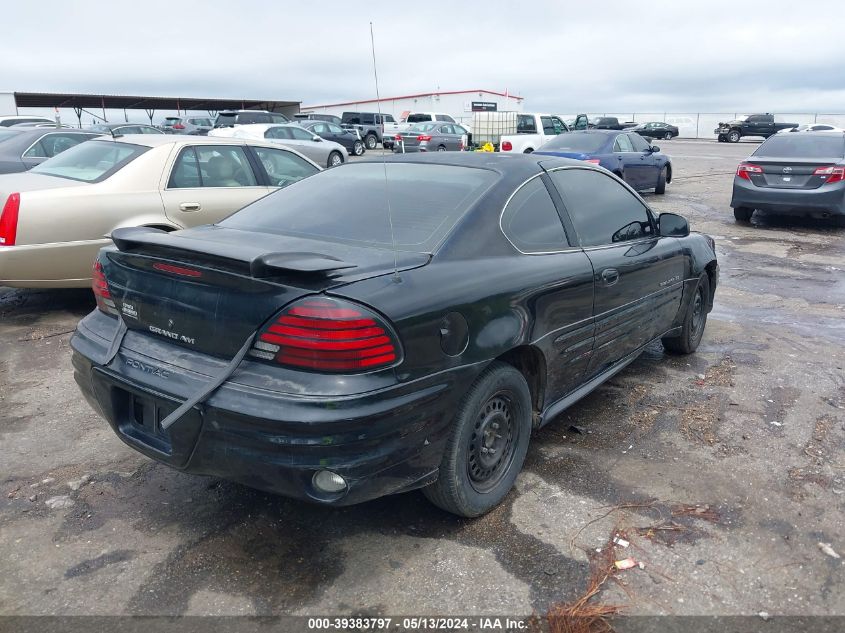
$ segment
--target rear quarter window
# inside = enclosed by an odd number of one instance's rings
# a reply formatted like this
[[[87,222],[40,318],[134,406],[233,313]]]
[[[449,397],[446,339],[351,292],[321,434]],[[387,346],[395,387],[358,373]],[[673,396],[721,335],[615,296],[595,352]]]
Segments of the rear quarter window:
[[[533,254],[558,251],[568,246],[568,244],[561,220],[545,185],[540,177],[536,177],[526,183],[513,195],[502,214],[501,223],[502,231],[520,252]]]

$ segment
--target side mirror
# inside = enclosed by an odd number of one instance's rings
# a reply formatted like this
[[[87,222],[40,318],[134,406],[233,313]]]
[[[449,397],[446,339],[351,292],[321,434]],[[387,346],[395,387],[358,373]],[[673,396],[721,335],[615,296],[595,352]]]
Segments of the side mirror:
[[[315,134],[312,138],[312,141],[317,142],[324,140],[319,136]]]
[[[661,213],[658,218],[658,233],[660,237],[686,237],[690,233],[688,221],[680,215],[669,213]]]
[[[652,153],[656,153],[660,151],[660,148],[657,146],[652,145],[651,147],[650,145],[649,151]]]

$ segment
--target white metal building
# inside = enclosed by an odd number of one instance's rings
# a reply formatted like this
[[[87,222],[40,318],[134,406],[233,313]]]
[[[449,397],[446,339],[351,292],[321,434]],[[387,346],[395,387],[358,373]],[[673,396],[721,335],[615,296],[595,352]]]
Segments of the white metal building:
[[[487,90],[463,90],[461,91],[444,91],[389,97],[383,97],[379,103],[376,99],[307,106],[301,108],[302,112],[331,114],[339,116],[345,111],[380,112],[393,115],[398,122],[407,112],[443,112],[451,115],[458,121],[471,122],[473,110],[523,111],[524,97]]]

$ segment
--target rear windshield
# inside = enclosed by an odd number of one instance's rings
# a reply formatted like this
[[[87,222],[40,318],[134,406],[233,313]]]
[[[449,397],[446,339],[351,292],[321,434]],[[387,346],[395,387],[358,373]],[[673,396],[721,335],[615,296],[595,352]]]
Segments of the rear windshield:
[[[149,149],[148,147],[119,142],[93,140],[75,146],[33,168],[31,172],[86,182],[98,182],[107,178]]]
[[[181,121],[181,118],[173,117],[167,117],[164,122],[166,124],[173,124],[177,123]]]
[[[609,137],[601,133],[596,134],[571,132],[569,133],[563,133],[553,138],[542,146],[540,150],[552,150],[564,152],[589,153],[595,152],[602,148],[607,142]]]
[[[436,124],[432,123],[422,123],[420,124],[416,124],[409,129],[410,132],[418,133],[427,132],[433,129]]]
[[[252,231],[276,233],[308,238],[391,249],[391,234],[386,197],[389,202],[397,250],[432,253],[466,211],[498,177],[494,172],[482,169],[452,166],[405,163],[358,163],[328,170],[297,182],[250,205],[221,222],[221,226]]]
[[[752,156],[760,156],[794,158],[840,158],[845,156],[845,137],[840,133],[825,135],[814,135],[798,133],[788,133],[783,135],[779,134],[771,137],[759,146]]]

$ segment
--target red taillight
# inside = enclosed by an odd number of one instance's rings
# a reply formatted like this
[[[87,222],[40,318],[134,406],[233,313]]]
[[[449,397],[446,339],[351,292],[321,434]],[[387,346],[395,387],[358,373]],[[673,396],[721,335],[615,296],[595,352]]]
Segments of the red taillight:
[[[737,169],[736,175],[747,180],[751,180],[749,174],[762,174],[763,172],[762,168],[756,165],[749,163],[740,163]]]
[[[400,359],[400,350],[397,338],[381,318],[369,310],[350,302],[331,298],[312,298],[299,301],[286,309],[268,326],[260,333],[250,353],[254,357],[288,366],[324,372],[341,373],[369,371],[385,368],[395,364]]]
[[[190,277],[202,277],[202,272],[193,269],[159,262],[153,264],[153,269],[160,271]]]
[[[394,137],[394,140],[400,142],[402,141],[402,137],[400,134],[396,134]]]
[[[16,234],[18,221],[20,202],[20,193],[12,193],[7,200],[0,215],[0,246],[14,246],[16,241]]]
[[[185,126],[183,124],[179,123],[172,125],[173,129],[177,129],[180,130],[185,129]]]
[[[431,141],[431,138],[433,138],[429,135],[418,135],[417,138],[418,141]]]
[[[118,314],[116,307],[111,295],[101,262],[98,259],[94,261],[92,276],[92,289],[95,296],[98,309],[107,314],[114,315]]]
[[[512,143],[509,141],[505,141],[501,143],[501,151],[512,151],[513,147]]]
[[[838,182],[845,180],[845,167],[840,167],[830,166],[828,167],[820,167],[814,170],[814,175],[821,176],[827,176],[826,184]]]
[[[600,165],[600,160],[598,159],[586,159],[582,162],[590,163],[591,164]]]

